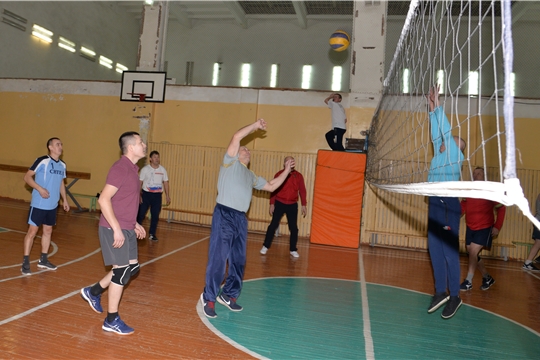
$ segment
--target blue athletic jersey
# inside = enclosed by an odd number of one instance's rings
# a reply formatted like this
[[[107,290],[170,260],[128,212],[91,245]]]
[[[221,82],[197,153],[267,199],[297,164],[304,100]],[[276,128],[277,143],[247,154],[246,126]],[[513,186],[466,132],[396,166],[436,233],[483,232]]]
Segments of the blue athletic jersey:
[[[60,197],[60,186],[66,176],[66,164],[61,160],[56,161],[47,155],[37,159],[29,169],[35,172],[35,182],[42,187],[48,190],[50,196],[46,199],[42,198],[37,190],[33,188],[32,195],[31,206],[43,210],[51,210],[57,208]]]

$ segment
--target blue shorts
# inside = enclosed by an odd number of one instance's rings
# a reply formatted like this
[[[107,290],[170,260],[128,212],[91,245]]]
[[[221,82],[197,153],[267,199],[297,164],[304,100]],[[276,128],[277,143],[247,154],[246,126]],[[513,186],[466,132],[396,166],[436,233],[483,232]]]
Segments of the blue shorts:
[[[466,245],[473,243],[484,246],[485,247],[490,248],[492,243],[492,234],[491,236],[492,227],[487,228],[478,230],[471,230],[468,226],[466,229]]]
[[[33,207],[30,207],[28,222],[29,225],[37,226],[38,227],[42,225],[52,226],[56,225],[56,220],[57,208],[50,210],[45,210]]]

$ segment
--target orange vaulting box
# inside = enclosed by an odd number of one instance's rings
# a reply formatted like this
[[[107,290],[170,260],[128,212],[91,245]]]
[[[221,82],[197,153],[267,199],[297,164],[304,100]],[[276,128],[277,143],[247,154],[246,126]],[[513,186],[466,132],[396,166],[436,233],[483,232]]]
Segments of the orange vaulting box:
[[[362,204],[366,158],[365,154],[318,150],[313,199],[311,234],[310,242],[314,243],[353,248],[359,248]]]

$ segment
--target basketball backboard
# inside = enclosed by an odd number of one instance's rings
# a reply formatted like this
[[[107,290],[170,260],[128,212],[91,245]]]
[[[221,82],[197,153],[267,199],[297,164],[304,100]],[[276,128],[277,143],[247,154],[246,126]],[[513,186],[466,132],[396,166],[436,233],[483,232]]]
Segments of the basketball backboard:
[[[122,77],[120,101],[128,101],[161,102],[165,102],[166,72],[153,72],[131,71],[123,71]]]

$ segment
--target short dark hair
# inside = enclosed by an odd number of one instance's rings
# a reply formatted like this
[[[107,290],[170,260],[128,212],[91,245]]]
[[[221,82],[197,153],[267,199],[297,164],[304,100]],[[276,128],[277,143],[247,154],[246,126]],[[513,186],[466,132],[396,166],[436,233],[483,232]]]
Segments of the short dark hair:
[[[342,95],[338,93],[335,93],[335,95],[339,96],[340,99],[342,99]]]
[[[133,140],[134,136],[136,136],[136,135],[140,136],[138,132],[133,131],[129,131],[122,134],[119,139],[119,145],[123,155],[127,153],[127,146],[129,142]]]
[[[150,152],[149,156],[150,158],[154,155],[158,155],[158,156],[160,155],[158,151],[154,150]]]
[[[47,149],[48,149],[50,145],[51,145],[54,140],[61,140],[57,137],[54,137],[50,138],[47,142],[47,146],[46,144]]]

